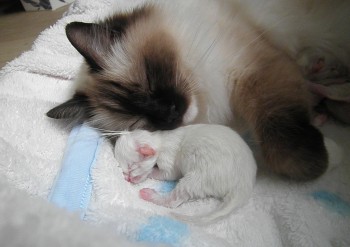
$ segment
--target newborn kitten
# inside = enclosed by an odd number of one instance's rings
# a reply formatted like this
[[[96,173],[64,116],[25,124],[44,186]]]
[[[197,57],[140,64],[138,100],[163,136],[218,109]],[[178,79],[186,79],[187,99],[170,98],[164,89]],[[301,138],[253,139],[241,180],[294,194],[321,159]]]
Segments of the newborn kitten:
[[[226,125],[242,132],[248,130],[260,146],[266,166],[275,173],[298,180],[314,179],[323,174],[327,167],[328,158],[321,133],[310,124],[310,95],[307,89],[305,80],[295,62],[265,37],[266,32],[255,25],[253,20],[245,15],[241,7],[229,1],[211,0],[179,0],[175,1],[153,1],[129,12],[115,13],[108,18],[97,23],[74,22],[67,25],[66,32],[68,39],[77,50],[84,57],[86,62],[76,83],[76,91],[70,100],[50,110],[47,115],[53,118],[68,118],[86,122],[102,130],[117,131],[128,129],[169,130],[185,125],[197,123],[206,123]]]
[[[209,125],[199,124],[181,127],[171,131],[161,131],[151,132],[143,130],[137,130],[120,136],[115,145],[115,157],[122,169],[126,180],[132,183],[140,183],[148,177],[160,180],[179,180],[173,191],[165,195],[161,195],[152,189],[146,188],[140,190],[140,197],[155,204],[172,208],[177,207],[188,200],[210,197],[214,197],[223,200],[222,206],[207,215],[193,216],[183,216],[177,215],[180,219],[200,223],[210,223],[223,217],[247,203],[251,195],[255,181],[257,167],[252,152],[240,136],[228,127],[217,125]]]
[[[318,126],[322,125],[330,116],[343,123],[350,124],[350,85],[349,68],[333,55],[319,49],[308,48],[301,51],[297,58],[298,63],[302,69],[305,78],[307,78],[310,82],[308,83],[310,91],[314,93],[314,101],[316,116],[314,119],[314,124]]]
[[[329,116],[343,123],[350,124],[350,104],[348,99],[350,95],[349,77],[350,61],[350,18],[348,17],[350,12],[350,1],[346,0],[322,1],[306,0],[228,0],[237,3],[238,1],[245,10],[254,24],[261,28],[268,39],[283,50],[300,65],[302,72],[307,79],[315,83],[309,83],[311,91],[317,95],[317,103],[316,111],[318,113],[314,119],[314,124],[319,125],[326,121]],[[328,85],[326,87],[318,84]],[[340,83],[344,85],[334,85]]]

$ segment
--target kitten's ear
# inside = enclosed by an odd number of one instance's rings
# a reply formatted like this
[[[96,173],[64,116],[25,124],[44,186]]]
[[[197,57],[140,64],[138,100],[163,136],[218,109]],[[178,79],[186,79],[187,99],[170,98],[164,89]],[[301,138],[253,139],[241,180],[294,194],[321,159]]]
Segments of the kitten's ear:
[[[88,99],[86,95],[81,93],[76,93],[71,99],[55,107],[46,113],[47,116],[51,118],[58,119],[82,119],[86,118],[86,116],[87,110],[89,106]]]
[[[66,25],[66,34],[68,39],[71,43],[79,52],[86,60],[89,65],[93,71],[97,71],[101,70],[102,59],[106,54],[108,49],[113,41],[113,33],[102,25],[91,23],[73,22]]]

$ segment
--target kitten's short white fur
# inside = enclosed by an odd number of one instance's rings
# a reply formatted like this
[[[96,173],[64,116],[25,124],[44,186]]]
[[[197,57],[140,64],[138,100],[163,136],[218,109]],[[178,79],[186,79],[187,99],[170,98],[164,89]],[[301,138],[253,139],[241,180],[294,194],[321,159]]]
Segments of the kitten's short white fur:
[[[174,190],[167,195],[161,195],[151,189],[145,188],[140,191],[141,198],[166,207],[176,207],[189,200],[209,197],[213,197],[224,200],[220,207],[207,215],[193,216],[174,215],[183,220],[204,224],[212,222],[223,217],[247,203],[251,195],[255,182],[257,166],[251,150],[239,135],[231,129],[224,126],[199,124],[181,127],[171,131],[161,131],[151,132],[143,130],[137,130],[120,136],[116,143],[115,150],[115,157],[122,169],[126,180],[133,183],[140,183],[149,177],[160,180],[176,180],[180,179]]]

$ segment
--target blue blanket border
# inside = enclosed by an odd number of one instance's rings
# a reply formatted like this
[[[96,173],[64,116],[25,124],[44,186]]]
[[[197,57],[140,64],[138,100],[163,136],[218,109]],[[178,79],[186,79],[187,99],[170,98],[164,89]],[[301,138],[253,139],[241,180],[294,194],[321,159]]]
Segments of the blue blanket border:
[[[49,194],[49,201],[60,207],[72,212],[76,212],[80,213],[81,220],[85,218],[85,214],[89,204],[92,191],[92,183],[91,170],[94,166],[102,139],[98,131],[84,124],[76,126],[72,129],[68,139],[62,162],[61,170],[60,171]]]

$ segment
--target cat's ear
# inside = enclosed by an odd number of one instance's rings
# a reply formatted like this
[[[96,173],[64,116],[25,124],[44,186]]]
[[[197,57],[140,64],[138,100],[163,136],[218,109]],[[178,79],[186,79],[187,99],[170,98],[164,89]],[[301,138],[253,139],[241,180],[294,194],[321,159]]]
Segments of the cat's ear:
[[[113,33],[105,27],[101,25],[92,23],[73,22],[66,25],[66,34],[68,39],[71,43],[86,60],[90,67],[94,71],[100,71],[101,69],[102,58],[105,56],[113,41]]]
[[[106,55],[112,44],[120,39],[122,35],[126,32],[127,28],[141,18],[147,17],[151,12],[151,6],[145,6],[135,9],[129,13],[119,14],[109,17],[106,21],[99,24],[93,23],[73,22],[66,25],[66,34],[68,39],[71,43],[84,57],[92,70],[93,71],[101,71],[102,60]]]
[[[58,119],[80,119],[82,120],[86,118],[86,114],[89,107],[88,99],[86,95],[82,93],[76,93],[71,99],[55,107],[46,113],[47,116],[51,118]]]

